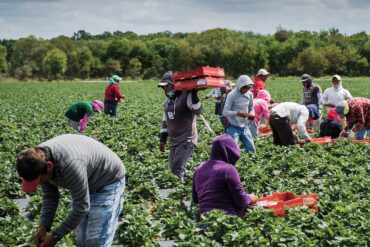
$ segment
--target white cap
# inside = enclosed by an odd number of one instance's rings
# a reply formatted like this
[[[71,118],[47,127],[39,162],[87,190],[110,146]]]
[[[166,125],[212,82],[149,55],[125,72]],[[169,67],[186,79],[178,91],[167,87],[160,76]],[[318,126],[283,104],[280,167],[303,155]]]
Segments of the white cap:
[[[263,75],[263,76],[271,74],[266,70],[264,69],[259,69],[256,76],[258,76]]]
[[[332,81],[335,77],[338,81],[342,81],[341,77],[338,75],[333,75],[331,79]]]

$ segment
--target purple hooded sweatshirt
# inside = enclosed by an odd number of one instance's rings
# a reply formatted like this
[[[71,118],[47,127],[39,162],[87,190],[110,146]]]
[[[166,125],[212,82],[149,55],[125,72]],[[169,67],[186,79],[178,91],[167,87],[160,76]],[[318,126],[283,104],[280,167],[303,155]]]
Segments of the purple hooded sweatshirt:
[[[224,134],[216,137],[213,141],[210,159],[207,161],[199,165],[195,171],[193,178],[193,184],[192,193],[194,202],[200,204],[200,210],[202,214],[209,211],[216,209],[224,210],[229,214],[243,217],[244,209],[251,204],[251,198],[244,190],[240,180],[239,174],[234,166],[238,159],[240,158],[241,152],[233,139],[228,134]]]

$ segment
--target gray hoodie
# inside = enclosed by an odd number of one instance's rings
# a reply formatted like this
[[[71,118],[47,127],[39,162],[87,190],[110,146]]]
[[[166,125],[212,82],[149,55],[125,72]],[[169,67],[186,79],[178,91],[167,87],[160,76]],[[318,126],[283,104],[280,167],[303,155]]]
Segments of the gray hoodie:
[[[234,89],[228,94],[223,111],[223,115],[226,116],[231,125],[243,128],[247,126],[248,118],[237,117],[237,111],[241,111],[254,114],[253,99],[253,95],[251,91],[247,91],[247,93],[243,94],[240,91],[241,88],[245,86],[253,86],[253,82],[248,75],[241,75],[238,79],[236,88]]]

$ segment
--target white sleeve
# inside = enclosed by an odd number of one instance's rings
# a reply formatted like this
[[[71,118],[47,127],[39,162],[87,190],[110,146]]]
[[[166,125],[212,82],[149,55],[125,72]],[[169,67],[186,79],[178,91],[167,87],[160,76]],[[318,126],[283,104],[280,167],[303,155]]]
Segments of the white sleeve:
[[[298,114],[297,125],[298,131],[301,136],[305,138],[303,139],[309,140],[310,138],[309,134],[307,132],[306,127],[306,123],[308,120],[309,116],[308,111],[300,111],[299,116]]]
[[[352,97],[351,93],[347,90],[344,92],[346,92],[345,95],[345,100],[351,99]]]
[[[317,94],[318,100],[318,105],[320,111],[322,108],[322,92],[320,88],[319,89],[319,90]]]
[[[322,97],[322,104],[326,104],[329,103],[328,100],[328,89],[326,89],[323,94]]]

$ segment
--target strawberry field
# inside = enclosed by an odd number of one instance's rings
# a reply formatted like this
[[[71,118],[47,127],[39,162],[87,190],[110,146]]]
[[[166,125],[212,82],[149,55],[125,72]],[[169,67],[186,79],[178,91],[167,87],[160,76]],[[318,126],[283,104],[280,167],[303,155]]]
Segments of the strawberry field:
[[[205,127],[202,121],[198,118],[199,144],[190,161],[185,184],[180,184],[167,167],[168,149],[164,154],[159,152],[159,131],[165,97],[154,81],[141,81],[130,83],[121,82],[121,90],[127,98],[119,104],[118,117],[114,119],[102,114],[96,114],[90,119],[84,134],[103,142],[120,156],[127,169],[126,198],[114,244],[126,246],[159,246],[167,240],[178,246],[370,246],[370,145],[341,140],[331,145],[308,144],[301,148],[297,146],[287,147],[273,146],[271,138],[261,138],[256,141],[257,153],[248,155],[244,153],[236,165],[246,191],[261,197],[276,191],[290,191],[300,194],[317,193],[319,213],[306,208],[290,208],[286,217],[274,217],[271,211],[258,207],[252,209],[241,219],[216,211],[200,216],[197,206],[191,203],[191,188],[193,171],[200,162],[208,159],[213,135]],[[15,159],[18,152],[26,147],[34,146],[47,139],[66,133],[76,133],[69,125],[63,113],[70,104],[83,99],[103,99],[105,83],[69,82],[29,82],[25,83],[0,83],[0,200],[0,246],[32,246],[32,237],[38,227],[41,208],[41,190],[30,196],[26,218],[14,199],[26,197],[21,190],[21,179],[15,170]],[[268,80],[267,88],[278,102],[290,101],[299,102],[303,88],[296,78],[273,78]],[[370,98],[370,78],[344,78],[344,85],[354,96]],[[213,113],[214,103],[210,100],[204,102],[204,115],[216,133],[222,133],[223,129],[219,120]],[[64,193],[54,226],[68,214],[70,201],[68,194]],[[73,234],[70,234],[61,241],[60,246],[73,246]],[[325,89],[330,86],[330,78],[316,81]],[[164,189],[172,189],[168,196],[163,196]],[[202,90],[201,97],[208,92]]]

